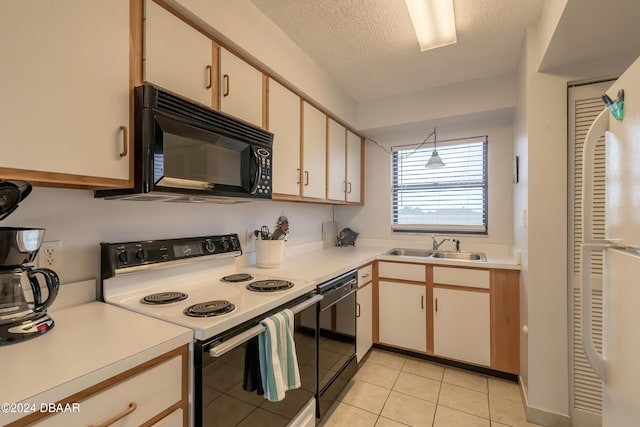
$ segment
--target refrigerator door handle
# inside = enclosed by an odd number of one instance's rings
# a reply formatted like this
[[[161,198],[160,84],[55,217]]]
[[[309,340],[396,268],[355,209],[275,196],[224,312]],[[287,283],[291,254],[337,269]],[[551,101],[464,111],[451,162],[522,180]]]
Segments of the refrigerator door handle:
[[[582,207],[582,232],[583,244],[588,244],[596,242],[593,237],[593,198],[592,196],[594,184],[594,166],[593,161],[595,157],[595,151],[596,145],[601,136],[605,134],[609,127],[609,112],[605,107],[591,125],[587,133],[583,147],[583,155],[582,178],[583,180],[581,201]]]
[[[607,379],[606,359],[598,352],[593,341],[592,328],[592,303],[591,264],[592,252],[617,247],[615,245],[607,244],[583,244],[581,247],[581,314],[582,345],[586,356],[589,362],[600,379],[606,383]]]

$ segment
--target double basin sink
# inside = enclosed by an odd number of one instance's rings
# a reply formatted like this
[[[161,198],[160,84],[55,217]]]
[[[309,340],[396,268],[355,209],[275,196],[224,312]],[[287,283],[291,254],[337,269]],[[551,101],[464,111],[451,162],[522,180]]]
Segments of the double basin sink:
[[[383,255],[402,256],[419,257],[439,259],[447,259],[456,260],[475,261],[485,262],[487,261],[485,253],[481,252],[456,252],[433,250],[429,250],[405,248],[394,248],[383,253]]]

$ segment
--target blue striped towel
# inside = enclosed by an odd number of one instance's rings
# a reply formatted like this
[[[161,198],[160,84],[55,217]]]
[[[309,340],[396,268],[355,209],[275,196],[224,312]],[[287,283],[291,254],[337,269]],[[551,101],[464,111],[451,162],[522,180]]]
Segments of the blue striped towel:
[[[265,326],[265,331],[258,336],[260,368],[260,372],[265,398],[271,401],[279,401],[284,399],[286,390],[299,388],[301,384],[295,346],[293,337],[294,315],[291,310],[286,309],[261,321],[261,325]]]

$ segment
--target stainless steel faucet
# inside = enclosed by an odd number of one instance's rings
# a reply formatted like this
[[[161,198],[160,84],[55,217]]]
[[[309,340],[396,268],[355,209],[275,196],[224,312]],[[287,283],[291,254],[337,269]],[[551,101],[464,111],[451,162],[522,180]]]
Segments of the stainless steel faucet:
[[[447,238],[442,239],[439,243],[436,239],[434,235],[431,236],[433,242],[432,243],[432,247],[434,251],[439,249],[440,246],[445,242],[450,240],[451,239]]]

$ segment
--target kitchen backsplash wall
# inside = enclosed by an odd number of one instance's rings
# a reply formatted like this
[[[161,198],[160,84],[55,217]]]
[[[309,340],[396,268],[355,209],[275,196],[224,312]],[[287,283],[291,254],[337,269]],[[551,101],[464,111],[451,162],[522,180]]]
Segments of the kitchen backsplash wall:
[[[362,239],[400,239],[431,244],[429,235],[409,233],[392,233],[391,228],[391,158],[388,152],[391,146],[420,143],[437,125],[438,140],[481,135],[488,135],[488,177],[489,183],[488,206],[488,235],[475,237],[467,235],[459,236],[464,250],[465,242],[480,244],[498,244],[511,246],[513,233],[513,184],[512,180],[513,162],[513,150],[512,109],[506,109],[472,116],[448,118],[408,125],[403,128],[390,128],[366,132],[385,149],[378,146],[370,140],[365,141],[365,205],[361,207],[343,206],[336,209],[338,222],[342,226],[347,226],[359,232]],[[453,249],[447,245],[446,249]]]
[[[291,233],[286,246],[321,241],[320,223],[332,220],[332,207],[324,205],[265,201],[224,205],[220,204],[194,204],[159,202],[140,202],[94,199],[92,191],[35,187],[32,193],[11,216],[2,222],[2,226],[46,227],[45,241],[60,240],[62,244],[60,267],[56,268],[63,284],[88,279],[99,277],[100,268],[99,243],[103,241],[118,242],[214,234],[238,233],[245,251],[253,251],[253,244],[246,245],[246,230],[253,230],[264,224],[273,229],[279,216],[284,213],[289,218]]]

